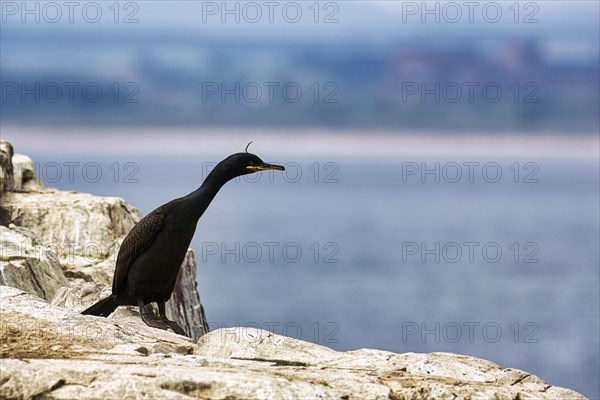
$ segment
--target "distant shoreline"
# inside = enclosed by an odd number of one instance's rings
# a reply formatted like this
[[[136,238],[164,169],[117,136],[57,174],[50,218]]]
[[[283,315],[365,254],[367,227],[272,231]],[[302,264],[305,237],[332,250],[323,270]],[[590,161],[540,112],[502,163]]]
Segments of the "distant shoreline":
[[[414,156],[445,158],[486,157],[517,157],[598,160],[600,156],[600,137],[597,133],[575,134],[554,132],[540,133],[522,133],[516,132],[496,133],[457,133],[406,131],[345,131],[320,129],[279,130],[237,129],[216,129],[104,128],[79,128],[59,129],[17,126],[5,126],[0,131],[3,140],[9,140],[20,153],[103,154],[221,155],[243,150],[248,142],[254,141],[249,150],[271,157],[276,154],[283,156],[328,156],[370,158],[392,158]]]

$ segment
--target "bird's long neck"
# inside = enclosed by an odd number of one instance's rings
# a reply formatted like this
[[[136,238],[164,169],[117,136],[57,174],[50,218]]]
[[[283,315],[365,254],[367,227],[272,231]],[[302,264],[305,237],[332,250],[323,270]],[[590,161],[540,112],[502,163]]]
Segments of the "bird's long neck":
[[[198,189],[186,196],[190,202],[190,206],[194,215],[198,220],[206,210],[218,192],[226,182],[233,178],[217,173],[220,171],[213,170]]]

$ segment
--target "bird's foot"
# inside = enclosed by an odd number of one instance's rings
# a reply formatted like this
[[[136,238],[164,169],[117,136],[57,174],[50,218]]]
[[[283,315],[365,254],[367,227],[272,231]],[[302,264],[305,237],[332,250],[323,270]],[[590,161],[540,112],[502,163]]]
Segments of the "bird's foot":
[[[152,327],[164,330],[168,330],[170,328],[174,333],[188,337],[187,333],[175,322],[169,320],[165,317],[155,317],[150,314],[146,313],[142,313],[141,317],[144,323],[149,326]]]
[[[173,331],[174,333],[188,337],[187,333],[179,326],[176,322],[165,319],[165,320],[168,325]]]
[[[142,319],[145,324],[151,327],[160,329],[167,330],[170,326],[166,320],[162,318],[157,318],[147,313],[142,313],[141,316]]]

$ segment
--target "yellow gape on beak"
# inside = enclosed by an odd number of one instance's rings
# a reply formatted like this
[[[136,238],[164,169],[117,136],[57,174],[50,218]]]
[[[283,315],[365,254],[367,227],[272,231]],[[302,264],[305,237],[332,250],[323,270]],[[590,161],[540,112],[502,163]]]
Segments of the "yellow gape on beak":
[[[252,165],[248,165],[246,166],[246,170],[253,172],[261,171],[266,170],[284,170],[286,169],[282,166],[270,164],[266,164]]]

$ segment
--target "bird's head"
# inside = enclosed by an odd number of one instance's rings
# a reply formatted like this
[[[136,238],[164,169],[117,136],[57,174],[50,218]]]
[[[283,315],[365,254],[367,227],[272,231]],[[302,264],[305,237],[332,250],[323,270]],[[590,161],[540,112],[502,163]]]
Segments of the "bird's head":
[[[248,146],[253,142],[249,142],[244,153],[236,153],[231,155],[217,164],[209,176],[212,176],[223,183],[238,176],[249,174],[260,171],[269,170],[286,170],[283,166],[266,163],[254,154],[248,152]]]
[[[232,173],[236,176],[244,175],[260,171],[269,170],[286,170],[283,166],[266,163],[254,154],[245,152],[247,153],[237,153],[228,157],[217,165],[215,169],[222,168]]]
[[[244,153],[234,153],[217,164],[211,173],[212,177],[223,183],[238,176],[249,174],[260,171],[269,170],[286,170],[283,166],[266,163],[256,155],[251,153],[246,152]]]

